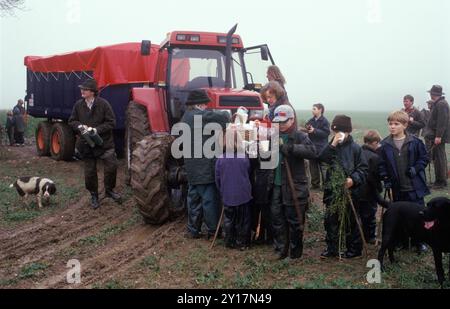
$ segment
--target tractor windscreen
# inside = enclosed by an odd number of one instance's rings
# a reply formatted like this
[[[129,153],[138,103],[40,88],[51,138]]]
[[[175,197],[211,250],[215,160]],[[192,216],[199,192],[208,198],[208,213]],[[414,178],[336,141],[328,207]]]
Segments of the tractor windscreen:
[[[197,49],[182,49],[176,48],[172,50],[170,74],[170,90],[172,98],[176,98],[183,103],[185,103],[187,93],[191,90],[201,88],[210,88],[214,87],[221,88],[225,87],[225,50]],[[244,83],[242,70],[238,53],[234,53],[233,57],[231,73],[232,73],[232,88],[239,89],[243,89]]]

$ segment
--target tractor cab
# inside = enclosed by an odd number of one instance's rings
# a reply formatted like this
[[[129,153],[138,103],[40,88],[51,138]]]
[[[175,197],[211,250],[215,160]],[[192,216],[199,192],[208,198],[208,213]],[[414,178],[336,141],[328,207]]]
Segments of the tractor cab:
[[[164,65],[167,69],[157,73],[161,84],[165,86],[166,92],[166,100],[169,112],[168,121],[170,126],[179,121],[185,110],[185,105],[189,92],[195,89],[205,89],[211,99],[209,109],[226,110],[233,114],[242,106],[249,110],[249,119],[261,119],[263,115],[263,103],[258,92],[266,81],[266,71],[268,66],[275,63],[266,44],[248,48],[244,48],[242,40],[240,36],[232,34],[197,32],[175,31],[168,34],[166,40],[162,42],[160,52],[164,57]],[[227,44],[227,37],[230,37],[231,44]]]

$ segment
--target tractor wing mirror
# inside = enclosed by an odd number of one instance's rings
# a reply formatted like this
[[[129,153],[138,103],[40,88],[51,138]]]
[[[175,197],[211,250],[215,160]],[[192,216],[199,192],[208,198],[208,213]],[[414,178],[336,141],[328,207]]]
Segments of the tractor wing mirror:
[[[264,61],[268,61],[269,59],[269,51],[267,46],[262,46],[261,49],[261,59]]]
[[[143,40],[141,44],[141,55],[144,56],[149,56],[151,53],[151,41],[149,40]]]

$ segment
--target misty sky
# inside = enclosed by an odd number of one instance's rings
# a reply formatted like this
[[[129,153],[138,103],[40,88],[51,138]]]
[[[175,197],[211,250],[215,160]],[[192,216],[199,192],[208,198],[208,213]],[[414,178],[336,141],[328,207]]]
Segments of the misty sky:
[[[450,93],[450,1],[446,0],[343,0],[251,1],[234,0],[220,1],[207,0],[163,1],[134,0],[122,1],[94,0],[26,0],[27,11],[17,12],[16,17],[3,17],[0,23],[0,109],[11,108],[19,97],[24,97],[26,80],[23,58],[28,55],[48,55],[118,43],[149,39],[158,44],[164,39],[167,32],[174,30],[188,30],[226,32],[235,22],[239,23],[237,34],[241,35],[246,46],[268,43],[277,64],[285,74],[290,100],[297,109],[309,109],[313,103],[323,102],[329,110],[393,110],[401,106],[403,95],[410,93],[416,97],[416,105],[423,107],[428,97],[426,91],[435,83],[443,84],[445,92]]]

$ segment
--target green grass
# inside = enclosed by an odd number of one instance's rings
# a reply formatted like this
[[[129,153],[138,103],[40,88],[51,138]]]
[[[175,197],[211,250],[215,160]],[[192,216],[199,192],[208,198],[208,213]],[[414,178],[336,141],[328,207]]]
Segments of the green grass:
[[[152,255],[147,257],[141,262],[141,266],[147,269],[152,270],[156,272],[159,272],[160,268],[159,260],[156,256]]]
[[[36,262],[27,265],[21,268],[18,277],[20,279],[27,279],[36,277],[42,274],[49,267],[47,264],[43,263]]]
[[[133,286],[124,283],[114,279],[101,284],[95,284],[93,285],[93,289],[131,289],[132,287]]]
[[[0,196],[3,196],[0,200],[0,226],[12,226],[29,221],[41,216],[54,213],[69,206],[73,201],[78,199],[82,191],[82,185],[67,185],[61,178],[53,178],[58,185],[58,191],[56,196],[50,198],[49,204],[43,203],[43,208],[39,210],[35,196],[29,196],[26,200],[18,195],[14,188],[9,188],[9,184],[14,181],[15,177],[9,177],[7,181],[0,182]],[[2,171],[5,169],[2,165]]]
[[[139,217],[135,214],[129,219],[124,223],[117,225],[110,225],[104,228],[97,234],[89,236],[78,241],[79,246],[83,247],[96,246],[104,245],[107,241],[109,239],[115,236],[120,234],[138,222]]]

